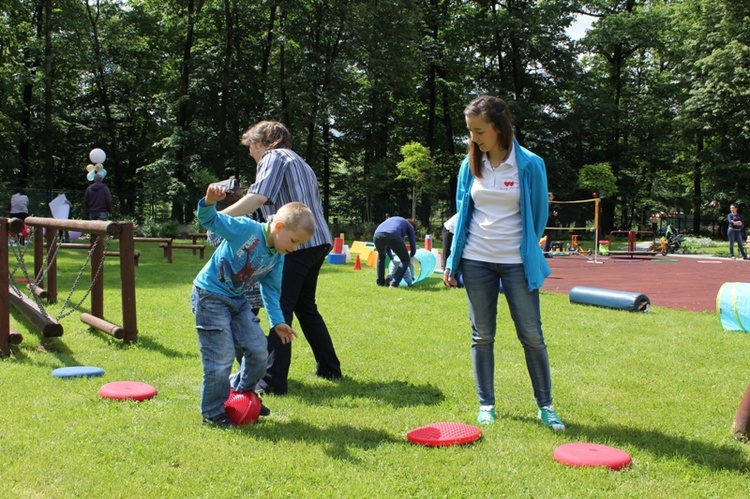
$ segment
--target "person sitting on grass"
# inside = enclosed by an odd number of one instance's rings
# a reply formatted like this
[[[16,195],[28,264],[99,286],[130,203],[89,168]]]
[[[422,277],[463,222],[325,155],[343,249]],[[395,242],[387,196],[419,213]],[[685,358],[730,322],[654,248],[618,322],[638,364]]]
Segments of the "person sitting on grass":
[[[258,282],[270,325],[285,345],[298,335],[284,320],[280,305],[281,283],[284,255],[297,250],[299,246],[310,239],[315,231],[315,222],[311,210],[302,203],[294,202],[281,207],[270,222],[261,224],[247,217],[236,218],[216,212],[215,204],[225,197],[224,187],[214,184],[208,186],[205,198],[198,202],[197,218],[204,227],[224,239],[195,279],[191,299],[203,366],[203,376],[200,405],[204,424],[226,427],[234,426],[225,411],[224,404],[232,390],[238,392],[251,391],[267,370],[267,340],[245,295],[246,285]],[[235,357],[241,358],[239,372],[230,376]],[[269,415],[271,411],[262,405],[260,415]]]

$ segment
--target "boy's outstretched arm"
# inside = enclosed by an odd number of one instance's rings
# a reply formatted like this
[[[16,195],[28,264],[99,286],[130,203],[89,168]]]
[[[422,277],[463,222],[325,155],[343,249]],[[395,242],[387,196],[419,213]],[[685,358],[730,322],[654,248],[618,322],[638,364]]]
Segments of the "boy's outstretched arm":
[[[284,323],[281,323],[274,326],[274,330],[281,340],[283,344],[290,343],[294,338],[299,336],[291,327]]]
[[[209,184],[206,193],[205,198],[204,205],[209,206],[213,205],[217,202],[222,200],[226,197],[226,193],[224,187],[216,184]]]

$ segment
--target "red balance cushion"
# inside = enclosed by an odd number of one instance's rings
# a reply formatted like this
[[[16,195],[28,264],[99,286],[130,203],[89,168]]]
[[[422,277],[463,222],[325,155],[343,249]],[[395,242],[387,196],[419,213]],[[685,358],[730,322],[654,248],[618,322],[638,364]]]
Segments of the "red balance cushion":
[[[445,446],[470,443],[478,440],[481,436],[481,430],[474,426],[466,424],[453,422],[437,422],[413,430],[407,433],[407,439],[412,443],[430,446]]]
[[[630,465],[632,461],[629,454],[621,450],[611,447],[603,445],[590,443],[572,443],[562,445],[556,448],[554,452],[554,459],[563,464],[571,466],[586,467],[603,466],[608,467],[613,470],[619,470]]]
[[[152,386],[145,383],[130,381],[120,381],[108,383],[101,387],[99,391],[99,395],[104,398],[108,398],[118,400],[130,400],[141,401],[153,398],[157,394],[157,390]]]

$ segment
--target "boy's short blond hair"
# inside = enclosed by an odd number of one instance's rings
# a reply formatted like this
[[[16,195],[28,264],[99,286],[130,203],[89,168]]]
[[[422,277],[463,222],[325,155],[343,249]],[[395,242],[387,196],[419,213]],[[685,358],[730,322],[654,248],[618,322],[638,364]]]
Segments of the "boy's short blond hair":
[[[291,202],[284,205],[273,215],[273,222],[282,222],[286,228],[292,231],[302,230],[311,236],[315,233],[316,227],[314,216],[311,210],[305,204],[298,202]]]

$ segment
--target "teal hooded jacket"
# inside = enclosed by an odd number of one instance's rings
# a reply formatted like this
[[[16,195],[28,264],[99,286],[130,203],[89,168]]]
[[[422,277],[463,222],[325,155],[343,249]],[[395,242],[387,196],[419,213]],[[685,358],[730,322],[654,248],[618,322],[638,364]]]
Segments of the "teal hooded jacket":
[[[545,229],[549,208],[546,168],[542,158],[522,147],[514,137],[514,145],[519,175],[521,222],[522,220],[522,239],[520,251],[530,292],[541,288],[545,279],[551,272],[539,243]],[[456,197],[457,213],[455,232],[451,247],[451,253],[445,267],[451,270],[450,275],[454,276],[460,272],[460,263],[464,246],[465,246],[474,206],[471,196],[471,189],[474,178],[469,167],[468,155],[462,163],[459,171]]]

